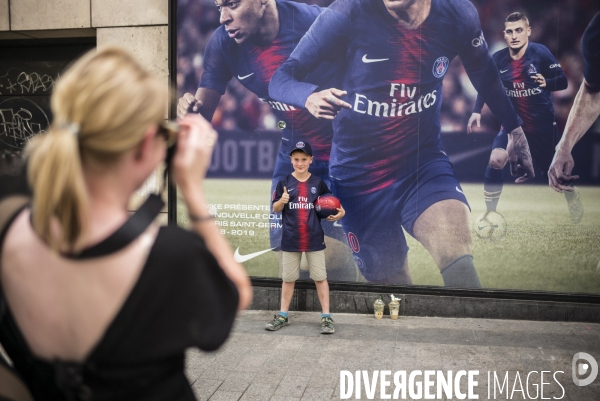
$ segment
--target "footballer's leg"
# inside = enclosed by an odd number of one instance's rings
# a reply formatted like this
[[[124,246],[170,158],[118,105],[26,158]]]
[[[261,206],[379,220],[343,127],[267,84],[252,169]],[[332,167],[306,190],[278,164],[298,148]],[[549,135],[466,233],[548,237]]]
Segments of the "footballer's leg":
[[[282,259],[281,243],[283,227],[282,216],[281,212],[277,213],[273,211],[271,206],[270,215],[270,232],[269,230],[270,237],[270,246],[275,252],[278,263],[279,271],[279,277],[282,277],[283,262]],[[271,192],[271,199],[270,197],[271,204],[275,194],[275,190],[278,182],[286,176],[274,175],[272,179]]]
[[[470,216],[468,207],[463,203],[454,199],[448,199],[433,204],[419,216],[413,228],[414,236],[429,252],[440,269],[445,285],[449,287],[476,288],[481,288],[478,276],[474,266],[471,251],[471,231],[469,225]]]
[[[391,284],[413,284],[408,270],[407,257],[408,247],[398,217],[400,212],[398,206],[401,201],[394,195],[403,191],[394,185],[368,194],[358,194],[354,187],[350,185],[346,186],[340,181],[334,181],[332,189],[344,207],[346,214],[341,221],[350,247],[359,270],[366,280],[371,282]]]
[[[338,281],[348,281],[353,282],[360,281],[363,279],[357,267],[351,251],[347,243],[341,241],[326,234],[325,237],[326,250],[325,248],[327,271],[329,280]],[[343,233],[343,230],[341,225],[338,221],[339,227],[335,228]],[[327,222],[333,225],[333,222]]]
[[[469,226],[469,210],[465,204],[455,199],[450,199],[435,203],[422,213],[415,223],[413,230],[415,238],[429,251],[440,270],[445,286],[450,287],[473,288],[480,288],[481,286],[478,275],[475,269],[471,252],[471,234]]]
[[[358,269],[351,251],[346,240],[341,221],[332,222],[322,219],[321,223],[325,236],[326,249],[325,249],[327,272],[329,280],[338,281],[361,281],[363,278]],[[313,162],[310,171],[321,178],[326,184],[332,190],[331,180],[329,173],[329,163],[325,162]]]
[[[379,281],[373,281],[373,282],[385,284],[393,284],[408,285],[412,284],[412,277],[411,279],[408,263],[408,258],[409,257],[405,256],[404,263],[399,269],[395,269],[388,277],[383,280]]]
[[[508,141],[507,134],[502,131],[500,131],[494,140],[488,165],[486,169],[484,180],[484,195],[487,211],[495,211],[503,188],[503,170],[508,160],[508,154],[506,150]]]
[[[471,252],[470,213],[467,200],[448,160],[441,158],[423,166],[420,170],[419,175],[423,184],[417,186],[411,190],[411,194],[404,207],[402,216],[404,228],[428,250],[440,270],[446,287],[478,288],[482,287],[475,269]]]

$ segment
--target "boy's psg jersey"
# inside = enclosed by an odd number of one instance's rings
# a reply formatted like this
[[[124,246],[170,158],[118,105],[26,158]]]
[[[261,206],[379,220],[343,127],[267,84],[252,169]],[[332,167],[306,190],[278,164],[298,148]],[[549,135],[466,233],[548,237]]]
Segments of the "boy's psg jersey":
[[[493,57],[498,69],[507,94],[519,116],[523,121],[522,128],[528,136],[536,133],[551,136],[555,119],[551,96],[552,91],[563,89],[567,88],[567,80],[560,65],[556,59],[546,47],[540,44],[530,42],[523,56],[518,60],[513,60],[510,55],[508,47],[496,52]],[[546,81],[546,87],[542,88],[532,79],[532,75],[541,74]],[[480,113],[483,105],[483,101],[479,95],[473,111]]]
[[[417,168],[416,163],[442,154],[443,149],[440,138],[440,113],[442,97],[442,82],[452,60],[459,55],[474,86],[483,93],[493,112],[507,125],[516,128],[520,125],[516,114],[505,93],[483,37],[477,13],[473,5],[467,0],[432,0],[430,15],[417,29],[405,29],[389,14],[382,0],[337,0],[320,15],[285,63],[274,76],[269,89],[272,97],[296,105],[303,105],[310,94],[314,92],[313,82],[303,76],[326,60],[343,60],[341,89],[348,92],[342,99],[352,107],[340,111],[334,120],[334,134],[330,164],[330,173],[333,178],[350,183],[360,191],[372,192],[384,188],[410,174]]]
[[[220,26],[211,37],[206,47],[203,62],[204,68],[199,87],[212,89],[224,95],[227,83],[235,76],[243,86],[258,96],[260,100],[269,104],[278,120],[278,126],[282,131],[282,140],[281,153],[288,155],[294,144],[300,141],[306,141],[311,144],[315,153],[315,161],[329,161],[332,133],[331,121],[317,119],[304,109],[273,100],[268,93],[268,86],[273,74],[286,59],[323,9],[319,7],[289,1],[277,1],[277,8],[279,15],[279,33],[271,45],[261,46],[254,43],[251,38],[239,45],[227,33],[224,26]],[[334,70],[331,65],[326,63],[309,76],[316,84],[326,87],[334,87]]]
[[[282,214],[282,219],[283,231],[281,245],[282,251],[295,252],[308,252],[317,251],[325,249],[324,236],[323,230],[321,226],[320,219],[317,215],[314,206],[314,202],[319,196],[332,193],[328,187],[319,177],[312,175],[306,181],[302,182],[298,181],[291,173],[279,182],[272,196],[273,203],[280,199],[284,191],[285,186],[289,195],[289,201],[284,207]]]

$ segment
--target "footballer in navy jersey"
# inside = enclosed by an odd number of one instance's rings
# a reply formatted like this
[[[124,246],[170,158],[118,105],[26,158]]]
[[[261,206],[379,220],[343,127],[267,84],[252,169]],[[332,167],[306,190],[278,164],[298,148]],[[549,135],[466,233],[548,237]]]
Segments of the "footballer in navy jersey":
[[[528,147],[520,126],[520,121],[505,93],[482,34],[477,12],[468,0],[337,0],[320,15],[288,59],[273,76],[269,90],[273,98],[296,107],[306,107],[312,114],[325,119],[333,119],[334,133],[330,164],[332,190],[345,206],[349,216],[342,221],[345,232],[357,239],[352,249],[360,270],[369,281],[410,283],[406,265],[407,246],[400,224],[430,251],[440,270],[447,286],[470,287],[480,286],[470,253],[469,211],[466,199],[445,153],[440,137],[440,112],[442,96],[442,81],[452,59],[459,55],[470,78],[514,138],[512,149],[527,170],[526,175],[533,175]],[[345,60],[341,87],[322,90],[305,76],[323,63],[336,59]]]
[[[221,16],[221,26],[213,33],[206,47],[203,62],[204,69],[196,95],[186,94],[179,100],[178,113],[180,117],[189,111],[198,112],[210,120],[229,81],[234,77],[262,101],[270,105],[277,118],[282,134],[282,139],[273,174],[271,192],[278,182],[293,171],[289,159],[289,154],[295,143],[302,141],[310,142],[315,152],[315,159],[309,171],[329,182],[329,160],[333,131],[331,122],[317,119],[304,109],[273,100],[268,93],[268,86],[273,73],[289,56],[299,41],[323,9],[319,7],[285,0],[216,0]],[[323,227],[326,235],[336,240],[339,244],[332,241],[335,251],[328,254],[328,268],[332,270],[334,279],[354,280],[358,277],[356,268],[348,250],[342,230],[331,222],[323,221]],[[335,81],[335,71],[331,64],[323,64],[310,75],[310,79],[324,87],[331,87]],[[280,213],[272,213],[270,235],[271,247],[278,249],[281,242]]]
[[[304,140],[309,140],[315,152],[315,162],[328,162],[333,132],[330,122],[317,119],[304,109],[273,100],[268,93],[268,86],[272,76],[279,66],[287,59],[298,42],[320,13],[322,8],[295,2],[276,0],[279,17],[279,30],[274,40],[266,45],[260,40],[253,37],[239,44],[231,38],[225,25],[221,25],[210,38],[206,47],[203,62],[204,70],[198,87],[211,89],[223,95],[230,80],[234,77],[245,87],[258,96],[260,100],[270,105],[278,120],[283,122],[282,139],[280,154],[285,157],[283,161],[290,174],[289,153],[295,143]],[[335,83],[334,70],[331,65],[324,64],[309,77],[325,86],[330,86]]]
[[[528,42],[521,58],[513,59],[510,53],[511,49],[507,47],[495,53],[493,57],[498,69],[507,94],[516,111],[523,121],[522,127],[530,145],[530,150],[534,151],[532,140],[537,140],[537,135],[543,136],[538,140],[552,143],[553,138],[551,134],[555,126],[554,110],[551,98],[551,92],[566,89],[568,84],[567,79],[560,65],[556,59],[544,45]],[[479,94],[474,109],[475,113],[480,113],[485,102]],[[542,76],[545,82],[543,87],[537,82],[538,76]]]
[[[524,121],[522,126],[528,141],[538,176],[545,175],[550,165],[559,136],[555,119],[551,96],[551,92],[566,89],[568,84],[566,76],[557,60],[544,45],[530,42],[531,27],[526,16],[518,11],[509,15],[505,21],[504,38],[509,46],[494,53],[493,57],[507,94],[519,116]],[[495,211],[503,186],[503,168],[509,159],[506,150],[508,139],[506,132],[502,128],[493,142],[489,163],[486,169],[484,184],[484,195],[488,211]],[[485,103],[481,95],[478,95],[467,129],[470,134],[473,122],[480,126],[481,111]]]
[[[600,114],[600,13],[597,13],[587,27],[582,38],[581,43],[584,65],[584,78],[576,96],[567,121],[563,135],[556,148],[556,152],[548,173],[549,185],[558,192],[577,192],[572,185],[579,176],[571,174],[575,164],[571,152],[574,146],[588,130]]]

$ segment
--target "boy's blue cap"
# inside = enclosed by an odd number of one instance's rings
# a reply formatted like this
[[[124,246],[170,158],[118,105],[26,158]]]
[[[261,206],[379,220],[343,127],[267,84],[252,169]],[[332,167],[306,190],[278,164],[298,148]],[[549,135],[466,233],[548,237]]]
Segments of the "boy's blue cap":
[[[312,157],[313,155],[311,146],[306,142],[304,141],[298,141],[295,145],[295,146],[290,152],[290,157],[294,151],[298,150],[302,151],[307,154],[307,155]]]

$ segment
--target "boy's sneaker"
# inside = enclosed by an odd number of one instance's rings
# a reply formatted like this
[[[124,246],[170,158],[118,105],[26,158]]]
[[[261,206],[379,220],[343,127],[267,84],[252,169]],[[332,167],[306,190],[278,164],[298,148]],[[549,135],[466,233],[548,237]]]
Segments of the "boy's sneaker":
[[[288,318],[283,316],[279,314],[275,315],[274,314],[274,319],[266,324],[266,330],[275,331],[280,329],[281,328],[290,324]]]
[[[332,334],[335,332],[334,323],[333,319],[330,317],[322,317],[321,322],[321,334]]]
[[[577,187],[573,187],[573,192],[565,192],[565,196],[567,200],[568,204],[568,208],[571,220],[573,224],[577,224],[581,221],[584,212],[583,207],[580,196],[579,190]]]

